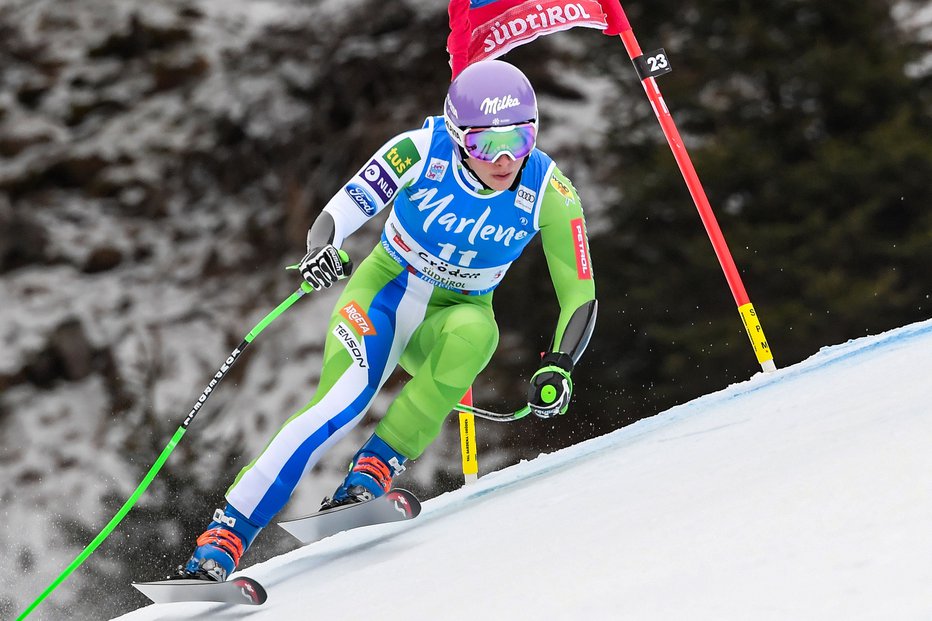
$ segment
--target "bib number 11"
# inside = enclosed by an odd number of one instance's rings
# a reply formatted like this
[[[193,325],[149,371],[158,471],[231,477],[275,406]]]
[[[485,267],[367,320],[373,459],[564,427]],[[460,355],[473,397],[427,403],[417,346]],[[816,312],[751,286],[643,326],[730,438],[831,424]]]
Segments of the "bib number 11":
[[[457,247],[453,244],[439,244],[441,250],[438,256],[445,261],[452,262],[453,256],[457,251]],[[478,253],[474,250],[469,250],[465,251],[459,251],[459,260],[454,262],[461,267],[469,267],[471,262]]]

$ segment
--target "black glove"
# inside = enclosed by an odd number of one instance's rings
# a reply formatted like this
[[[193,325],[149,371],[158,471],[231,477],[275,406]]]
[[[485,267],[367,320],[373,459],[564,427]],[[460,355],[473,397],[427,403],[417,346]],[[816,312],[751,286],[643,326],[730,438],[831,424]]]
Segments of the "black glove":
[[[561,352],[549,352],[542,357],[540,369],[531,377],[528,393],[528,405],[534,415],[543,418],[549,418],[566,413],[572,393],[572,382],[570,375],[574,365],[571,356]]]
[[[349,262],[344,263],[339,250],[331,244],[311,249],[299,263],[299,268],[304,279],[315,289],[329,288],[338,280],[349,274],[350,268]]]

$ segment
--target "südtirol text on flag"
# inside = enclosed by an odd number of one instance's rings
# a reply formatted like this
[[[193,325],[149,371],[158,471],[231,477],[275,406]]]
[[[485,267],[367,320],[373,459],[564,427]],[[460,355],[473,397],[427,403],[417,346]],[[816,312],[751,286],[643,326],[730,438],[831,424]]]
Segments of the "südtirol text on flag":
[[[448,48],[454,77],[472,62],[499,57],[515,47],[531,42],[541,36],[577,27],[586,27],[601,30],[605,34],[615,36],[630,27],[618,0],[451,0],[449,5],[450,29]]]

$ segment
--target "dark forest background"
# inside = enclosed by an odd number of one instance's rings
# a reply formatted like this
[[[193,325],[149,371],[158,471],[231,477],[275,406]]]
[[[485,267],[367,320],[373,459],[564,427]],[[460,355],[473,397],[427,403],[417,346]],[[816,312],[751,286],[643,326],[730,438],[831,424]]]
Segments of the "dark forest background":
[[[643,49],[664,46],[675,70],[658,80],[763,325],[779,368],[801,361],[822,347],[931,317],[932,280],[927,266],[932,264],[932,91],[926,58],[930,48],[893,21],[889,1],[853,3],[775,2],[631,3],[625,7]],[[607,208],[612,228],[592,236],[600,305],[599,329],[577,375],[574,411],[582,414],[559,424],[579,438],[602,433],[760,372],[725,280],[686,187],[647,100],[630,100],[634,114],[612,115],[614,101],[604,112],[612,125],[601,163],[601,189],[615,187],[621,199]],[[592,42],[591,62],[633,94],[642,89],[617,42],[603,36]],[[543,270],[543,261],[531,256],[518,267],[526,275],[509,281],[510,304],[549,299],[548,283],[530,276]],[[544,336],[529,329],[546,324],[555,309],[528,303],[518,321],[502,320],[533,342]]]
[[[306,2],[281,2],[284,15],[252,28],[226,26],[244,39],[217,55],[204,42],[217,17],[195,0],[164,2],[154,18],[145,4],[93,0],[81,5],[0,1],[0,272],[7,309],[46,290],[50,272],[92,295],[96,287],[118,286],[122,295],[97,299],[94,314],[68,312],[82,293],[56,299],[38,319],[39,345],[23,346],[14,330],[3,332],[9,359],[0,370],[0,464],[7,480],[1,500],[23,521],[40,506],[24,489],[53,489],[56,477],[91,467],[95,452],[120,454],[123,481],[100,498],[100,515],[55,514],[49,517],[62,534],[51,543],[3,540],[16,594],[0,600],[3,617],[30,601],[109,519],[170,437],[182,413],[249,324],[294,286],[280,268],[301,256],[305,230],[328,198],[386,138],[437,112],[449,77],[445,53],[446,13],[414,2],[351,1],[331,15]],[[821,348],[932,316],[932,95],[929,26],[916,21],[922,2],[778,0],[657,1],[624,3],[642,48],[665,47],[675,70],[658,80],[768,336],[779,369],[804,359]],[[678,169],[619,39],[575,30],[535,42],[506,57],[527,72],[542,98],[543,145],[549,128],[576,131],[580,142],[561,140],[548,150],[573,180],[588,210],[601,314],[593,340],[576,373],[572,413],[557,420],[480,430],[480,451],[495,468],[603,434],[760,372],[726,283]],[[282,400],[267,413],[259,406],[225,428],[200,419],[141,506],[71,583],[78,595],[49,603],[50,613],[94,619],[145,603],[126,586],[129,580],[160,577],[197,532],[246,454],[281,422]],[[538,352],[549,342],[557,311],[542,254],[531,247],[495,296],[504,344],[476,387],[479,405],[498,410],[518,407]],[[68,459],[52,459],[47,469],[23,466],[38,438],[16,435],[46,396],[98,379],[104,412],[65,411],[62,417],[84,427],[126,429]],[[197,372],[178,378],[152,339],[142,361],[122,362],[138,324],[167,333],[205,318],[212,345],[180,354],[197,360]],[[405,483],[426,497],[460,486],[455,423],[451,423],[430,480]],[[255,352],[218,405],[227,413],[236,400],[263,393],[240,385],[268,361]],[[147,300],[171,293],[188,312],[154,318],[145,314]],[[271,536],[251,553],[254,562],[291,545]],[[156,399],[161,383],[176,384],[180,401]],[[98,610],[86,603],[101,592],[113,593]],[[126,140],[148,124],[157,131]],[[296,352],[313,361],[313,345]]]

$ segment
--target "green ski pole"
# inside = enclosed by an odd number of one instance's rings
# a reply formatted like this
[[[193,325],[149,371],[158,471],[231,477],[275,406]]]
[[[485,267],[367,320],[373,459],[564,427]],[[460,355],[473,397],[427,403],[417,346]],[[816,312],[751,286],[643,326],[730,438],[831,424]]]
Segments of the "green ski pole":
[[[303,282],[299,288],[267,315],[246,335],[244,339],[230,354],[194,404],[188,414],[138,486],[112,519],[95,538],[73,561],[16,620],[21,621],[27,617],[95,551],[120,523],[138,501],[162,467],[206,401],[245,349],[266,327],[304,295],[314,290],[309,283]],[[348,257],[340,250],[343,259],[348,263]]]

